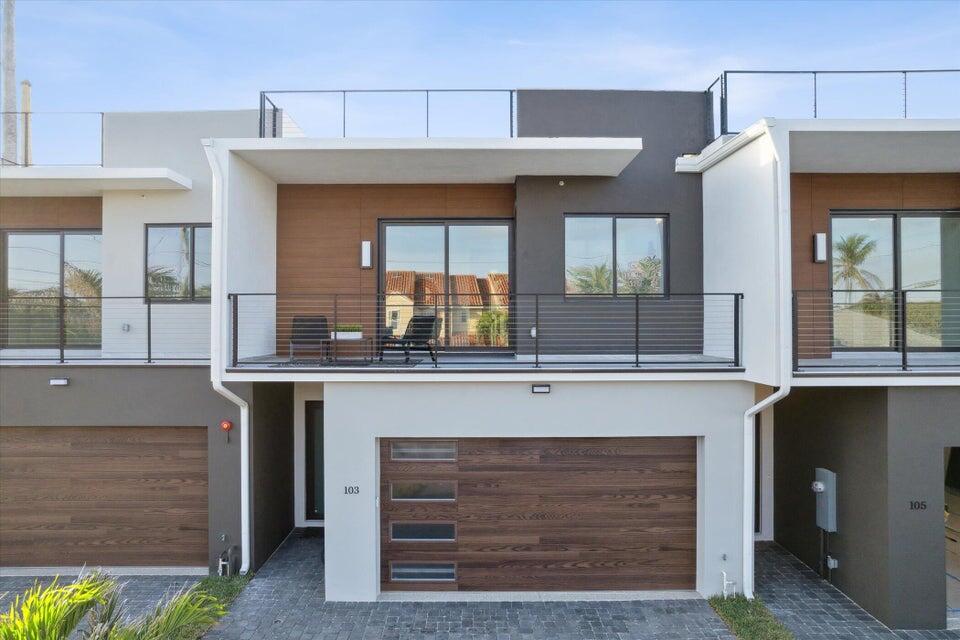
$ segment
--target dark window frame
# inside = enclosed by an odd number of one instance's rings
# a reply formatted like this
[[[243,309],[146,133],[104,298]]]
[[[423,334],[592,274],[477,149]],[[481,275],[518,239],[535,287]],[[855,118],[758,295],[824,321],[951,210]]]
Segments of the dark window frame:
[[[668,298],[670,294],[669,274],[670,252],[670,215],[666,213],[628,213],[572,212],[563,214],[563,229],[561,243],[563,250],[563,267],[562,278],[564,298],[570,300],[604,298],[633,298],[639,296],[645,298]],[[612,292],[596,294],[570,293],[566,290],[567,277],[568,273],[566,248],[567,228],[567,220],[571,218],[606,218],[611,220],[611,228],[612,242],[611,247],[612,269]],[[618,292],[617,243],[617,219],[663,219],[662,263],[663,267],[662,280],[662,291],[658,293],[649,293],[639,294]]]
[[[65,235],[99,235],[102,240],[103,232],[102,228],[9,228],[0,230],[0,301],[9,302],[8,280],[9,240],[10,235],[54,235],[59,237],[59,278],[57,298],[80,298],[76,296],[65,296],[64,288],[65,284]],[[0,346],[7,346],[9,334],[6,313],[0,329]],[[20,348],[50,348],[48,344],[26,345],[16,345]],[[71,345],[71,349],[100,348],[96,345]],[[102,254],[101,256],[101,275],[102,273]]]
[[[196,228],[212,228],[212,223],[145,223],[144,228],[143,297],[149,299],[151,303],[175,304],[179,303],[200,304],[209,304],[212,296],[196,296],[196,289],[195,275],[196,267]],[[149,289],[149,235],[152,228],[190,228],[189,267],[188,286],[189,294],[185,296],[151,296]]]

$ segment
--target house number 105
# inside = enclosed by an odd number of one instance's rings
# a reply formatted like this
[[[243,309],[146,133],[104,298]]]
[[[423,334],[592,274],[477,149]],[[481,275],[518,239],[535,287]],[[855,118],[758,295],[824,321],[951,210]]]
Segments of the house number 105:
[[[359,486],[344,486],[344,495],[354,495],[359,494]]]

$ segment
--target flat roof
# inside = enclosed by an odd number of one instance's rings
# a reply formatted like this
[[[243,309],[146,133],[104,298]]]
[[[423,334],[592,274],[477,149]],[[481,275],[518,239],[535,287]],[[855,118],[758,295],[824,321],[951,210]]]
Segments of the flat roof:
[[[280,184],[404,184],[427,183],[513,183],[518,176],[617,176],[642,151],[642,140],[638,138],[549,138],[519,137],[512,138],[312,138],[216,139],[213,144],[234,153]]]
[[[59,197],[100,195],[106,191],[191,190],[192,180],[168,168],[115,168],[95,166],[34,166],[26,167],[6,165],[0,167],[0,196],[10,197],[27,196],[44,196]]]

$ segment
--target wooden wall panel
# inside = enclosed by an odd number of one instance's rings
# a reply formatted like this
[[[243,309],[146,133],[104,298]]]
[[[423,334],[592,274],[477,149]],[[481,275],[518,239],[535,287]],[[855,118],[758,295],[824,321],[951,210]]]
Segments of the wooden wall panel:
[[[960,209],[960,174],[949,174],[792,174],[791,183],[792,280],[794,290],[815,290],[826,292],[832,287],[829,263],[813,263],[813,234],[827,232],[829,241],[831,211],[865,209]],[[832,303],[830,293],[812,294],[803,294],[798,325],[798,350],[800,358],[815,358],[830,357],[833,321],[828,311]]]
[[[205,427],[0,427],[0,566],[155,565],[178,566],[207,566],[208,512],[207,431]]]
[[[333,324],[332,299],[328,297],[296,297],[302,294],[341,294],[337,322],[342,323],[360,322],[365,325],[375,322],[374,296],[378,292],[377,276],[379,267],[378,224],[381,219],[422,218],[512,218],[514,214],[515,190],[512,184],[484,184],[480,185],[282,185],[278,187],[277,240],[278,353],[286,353],[291,315],[326,315]],[[373,248],[373,269],[360,269],[360,242],[370,240]]]
[[[687,437],[653,438],[487,439],[459,439],[457,462],[391,462],[389,440],[381,441],[381,585],[384,590],[432,589],[470,591],[491,590],[572,590],[693,589],[696,577],[696,439]],[[456,480],[457,502],[394,502],[389,499],[389,482],[396,480]],[[389,566],[392,561],[456,562],[457,583],[390,583]],[[390,542],[390,521],[456,521],[457,542]]]
[[[102,201],[100,197],[1,197],[0,202],[0,229],[100,229],[102,225]]]

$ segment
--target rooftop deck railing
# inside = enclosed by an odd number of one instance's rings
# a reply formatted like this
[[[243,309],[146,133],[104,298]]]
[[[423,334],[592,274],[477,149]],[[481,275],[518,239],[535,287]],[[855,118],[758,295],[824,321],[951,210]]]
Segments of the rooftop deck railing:
[[[103,112],[35,112],[0,112],[0,120],[8,116],[15,119],[17,134],[17,150],[5,148],[0,153],[0,166],[101,166],[103,162]]]
[[[902,69],[898,70],[725,70],[707,89],[713,98],[714,130],[720,135],[733,134],[763,117],[794,118],[960,118],[960,69]]]
[[[260,93],[260,138],[316,137],[515,137],[515,91],[510,89],[361,89],[357,90],[294,90],[264,91]]]
[[[33,296],[6,296],[0,302],[0,362],[68,362],[101,361],[132,362],[207,361],[210,355],[210,305],[206,302],[188,298]]]
[[[794,292],[793,304],[794,346],[794,370],[804,372],[868,371],[892,372],[925,371],[960,371],[960,290],[803,290]]]
[[[401,369],[445,368],[468,369],[566,368],[640,369],[739,368],[742,294],[597,295],[529,294],[440,294],[412,292],[380,295],[330,294],[231,294],[231,367],[273,370],[367,367]]]

